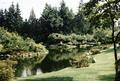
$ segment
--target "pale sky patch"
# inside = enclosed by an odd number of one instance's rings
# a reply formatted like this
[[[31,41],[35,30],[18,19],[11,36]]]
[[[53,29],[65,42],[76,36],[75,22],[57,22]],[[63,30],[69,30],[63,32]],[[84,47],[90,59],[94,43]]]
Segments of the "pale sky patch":
[[[9,8],[9,7],[13,1],[14,4],[19,3],[20,8],[22,17],[25,18],[29,18],[29,15],[32,8],[34,9],[35,13],[37,18],[39,18],[44,8],[46,3],[50,4],[52,7],[59,7],[60,6],[60,2],[63,0],[0,0],[0,9],[2,9]],[[81,0],[64,0],[66,4],[69,8],[73,10],[73,12],[75,12],[76,14],[80,1]],[[83,0],[84,3],[90,1],[88,0]]]

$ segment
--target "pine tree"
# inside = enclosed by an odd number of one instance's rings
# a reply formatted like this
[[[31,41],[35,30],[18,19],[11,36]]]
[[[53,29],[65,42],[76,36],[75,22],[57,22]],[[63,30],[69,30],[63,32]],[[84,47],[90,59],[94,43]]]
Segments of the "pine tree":
[[[16,25],[16,29],[19,33],[20,32],[23,22],[21,15],[21,12],[19,8],[19,4],[17,2],[15,14],[16,22],[15,27]]]
[[[5,19],[4,16],[4,11],[2,10],[0,10],[0,26],[4,26]]]
[[[82,6],[80,2],[78,12],[75,16],[72,23],[73,23],[72,28],[74,33],[80,34],[84,34],[88,33],[89,29],[89,24],[85,18],[84,14],[83,13],[83,8],[82,10],[83,4]]]
[[[57,8],[55,7],[52,8],[50,5],[46,4],[45,9],[44,9],[40,20],[41,20],[43,30],[46,35],[47,36],[52,33],[57,33],[61,31],[61,27],[63,26],[63,21],[61,17],[59,16]]]
[[[21,27],[22,27],[23,20],[22,19],[19,7],[18,3],[15,8],[15,5],[12,3],[8,10],[8,12],[5,8],[4,15],[4,21],[5,19],[4,23],[4,27],[8,29],[10,31],[15,31],[19,32]]]
[[[4,14],[5,22],[5,27],[10,31],[20,31],[20,27],[22,26],[22,18],[20,12],[19,6],[17,3],[16,8],[13,3],[12,3],[8,10],[9,11],[5,10]]]
[[[26,21],[26,25],[28,25],[28,26],[29,27],[24,27],[28,29],[26,30],[29,37],[31,37],[36,40],[38,38],[36,38],[38,34],[39,36],[38,31],[39,29],[37,28],[39,27],[38,24],[39,23],[38,18],[37,20],[33,7],[30,13],[30,15],[28,20],[28,24],[27,23]],[[39,32],[40,32],[41,31],[39,31]]]
[[[6,19],[5,27],[8,28],[9,31],[14,31],[15,29],[15,7],[13,3],[12,3],[7,12],[7,9],[5,12],[5,21]]]
[[[65,33],[70,33],[71,29],[71,28],[70,25],[71,27],[71,22],[74,17],[74,13],[73,15],[72,10],[69,10],[68,6],[67,8],[65,2],[63,1],[65,0],[63,0],[60,5],[61,5],[60,8],[59,12],[59,16],[63,19],[63,24],[62,31]]]
[[[36,19],[36,17],[33,7],[30,13],[29,19],[29,23],[31,23],[35,21]]]

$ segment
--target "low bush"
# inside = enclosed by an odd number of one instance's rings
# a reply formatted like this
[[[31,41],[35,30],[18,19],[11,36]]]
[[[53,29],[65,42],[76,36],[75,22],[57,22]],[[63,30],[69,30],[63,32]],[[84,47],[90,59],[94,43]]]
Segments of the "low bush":
[[[87,56],[85,55],[80,55],[80,56],[72,58],[71,60],[70,58],[70,63],[72,67],[80,68],[83,67],[88,67],[89,65],[89,60]]]
[[[72,33],[74,34],[65,35],[57,33],[53,33],[49,35],[48,39],[48,43],[51,44],[56,44],[61,42],[62,40],[63,43],[67,43],[70,42],[72,44],[76,44],[85,42],[94,41],[93,37],[95,36],[87,34],[85,35],[79,35]]]
[[[98,42],[102,42],[100,43],[105,44],[112,43],[112,37],[111,33],[112,35],[111,29],[106,29],[98,28],[94,30],[94,39]]]
[[[100,49],[96,48],[92,48],[90,51],[92,56],[93,55],[100,53]]]
[[[0,61],[0,81],[12,81],[12,80],[14,77],[14,72],[13,67],[12,69],[13,64],[17,63],[16,62],[8,60],[4,61]]]
[[[0,28],[0,53],[4,55],[5,56],[4,54],[9,54],[11,60],[14,60],[18,62],[19,63],[15,66],[18,66],[18,68],[16,68],[16,72],[19,71],[20,67],[27,67],[31,66],[33,69],[32,65],[33,66],[36,64],[41,62],[45,57],[48,53],[48,50],[44,47],[46,46],[44,46],[39,43],[40,44],[35,43],[35,41],[30,38],[24,38],[16,33],[12,32],[8,32],[8,31],[1,27]],[[19,73],[21,73],[20,71]]]
[[[104,50],[110,47],[110,45],[102,45],[100,46],[101,50]]]

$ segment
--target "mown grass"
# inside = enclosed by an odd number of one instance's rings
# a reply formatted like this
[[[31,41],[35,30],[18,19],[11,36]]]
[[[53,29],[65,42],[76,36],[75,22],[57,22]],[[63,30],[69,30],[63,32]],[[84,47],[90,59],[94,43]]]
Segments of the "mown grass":
[[[115,72],[114,69],[114,55],[111,47],[110,49],[108,49],[97,55],[95,55],[96,63],[92,64],[88,67],[84,68],[75,68],[69,67],[61,70],[48,73],[42,74],[41,75],[33,76],[25,78],[19,78],[18,81],[114,81]]]

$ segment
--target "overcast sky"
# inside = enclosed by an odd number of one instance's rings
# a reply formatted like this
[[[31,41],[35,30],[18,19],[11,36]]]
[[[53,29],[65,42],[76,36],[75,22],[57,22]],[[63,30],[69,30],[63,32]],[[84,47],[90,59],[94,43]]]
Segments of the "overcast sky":
[[[11,4],[13,1],[14,4],[19,3],[20,9],[21,10],[21,14],[24,19],[29,17],[30,12],[32,8],[34,9],[36,16],[36,17],[40,17],[40,15],[42,12],[45,6],[45,3],[47,3],[51,5],[52,6],[60,7],[58,6],[60,6],[60,2],[63,0],[0,0],[0,9],[8,8]],[[72,8],[74,12],[78,12],[77,11],[79,4],[80,0],[64,0],[66,4],[69,8]],[[83,2],[87,2],[90,0],[83,0]]]

